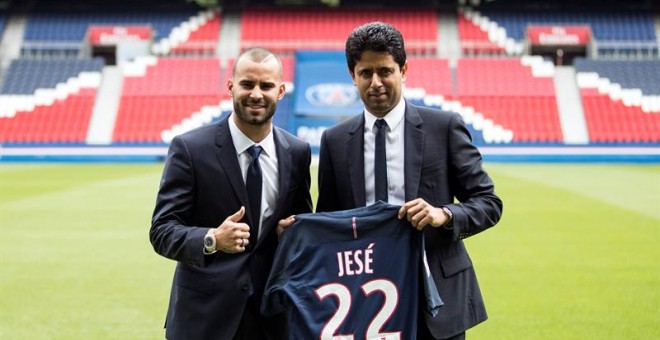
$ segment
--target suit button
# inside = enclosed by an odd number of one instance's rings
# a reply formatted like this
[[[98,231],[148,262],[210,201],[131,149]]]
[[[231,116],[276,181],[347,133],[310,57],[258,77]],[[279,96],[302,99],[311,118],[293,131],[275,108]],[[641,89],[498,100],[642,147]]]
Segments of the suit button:
[[[247,291],[249,288],[249,284],[246,282],[245,282],[241,284],[240,289],[243,291]]]

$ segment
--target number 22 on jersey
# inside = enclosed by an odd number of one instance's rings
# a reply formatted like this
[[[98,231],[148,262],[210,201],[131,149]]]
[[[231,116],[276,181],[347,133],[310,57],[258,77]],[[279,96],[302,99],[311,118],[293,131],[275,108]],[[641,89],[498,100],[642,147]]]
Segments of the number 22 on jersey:
[[[383,279],[375,279],[360,285],[365,298],[369,298],[371,294],[378,293],[382,294],[384,299],[379,311],[372,317],[369,323],[364,337],[369,340],[375,339],[386,340],[401,340],[401,332],[382,332],[383,325],[387,322],[395,311],[399,301],[399,295],[397,287],[393,282]],[[346,286],[340,283],[329,283],[319,287],[315,291],[320,301],[332,296],[337,299],[337,309],[321,330],[320,339],[325,340],[355,340],[354,334],[336,334],[338,330],[344,322],[349,313],[353,303],[350,291]]]

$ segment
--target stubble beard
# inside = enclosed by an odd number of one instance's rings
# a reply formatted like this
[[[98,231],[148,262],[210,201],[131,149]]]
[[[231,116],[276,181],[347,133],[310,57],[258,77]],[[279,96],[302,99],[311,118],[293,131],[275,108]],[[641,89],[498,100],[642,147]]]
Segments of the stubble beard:
[[[247,113],[244,109],[248,105],[242,105],[234,100],[234,112],[238,115],[239,120],[249,125],[256,126],[262,126],[268,123],[274,115],[275,111],[275,106],[266,106],[266,112],[264,116],[253,116]]]

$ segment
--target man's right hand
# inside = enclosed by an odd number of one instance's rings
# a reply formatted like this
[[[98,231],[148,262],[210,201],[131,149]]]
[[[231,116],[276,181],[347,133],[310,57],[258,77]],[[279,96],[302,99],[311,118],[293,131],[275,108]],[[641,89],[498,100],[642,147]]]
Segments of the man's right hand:
[[[278,238],[278,240],[284,230],[290,226],[295,222],[295,215],[292,215],[288,217],[279,221],[277,226],[276,231]]]
[[[245,208],[242,206],[238,211],[225,219],[219,227],[215,229],[214,234],[216,238],[216,249],[228,253],[239,253],[244,251],[249,242],[250,232],[249,234],[250,227],[245,223],[238,223],[243,217],[245,213]]]

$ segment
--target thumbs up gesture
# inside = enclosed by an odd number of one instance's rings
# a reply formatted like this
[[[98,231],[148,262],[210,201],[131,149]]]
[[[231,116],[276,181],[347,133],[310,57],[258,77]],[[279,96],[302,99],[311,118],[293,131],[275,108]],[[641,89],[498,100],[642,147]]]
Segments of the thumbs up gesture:
[[[245,207],[242,206],[238,211],[225,219],[219,227],[214,230],[214,234],[216,238],[216,249],[228,253],[239,253],[244,251],[249,242],[250,232],[249,234],[250,227],[245,223],[239,223],[245,214]]]

